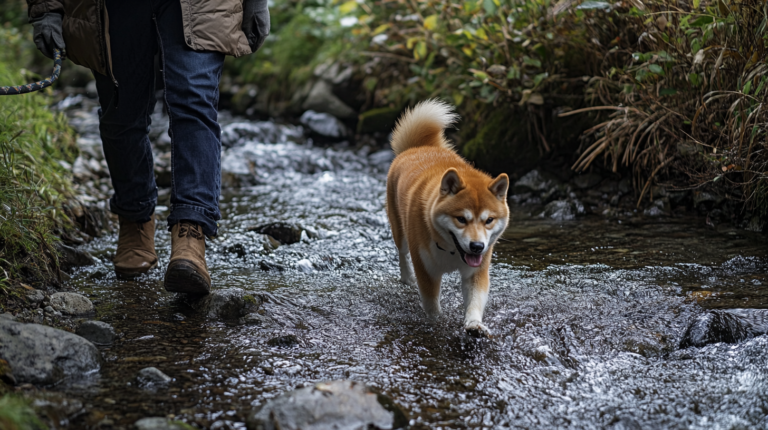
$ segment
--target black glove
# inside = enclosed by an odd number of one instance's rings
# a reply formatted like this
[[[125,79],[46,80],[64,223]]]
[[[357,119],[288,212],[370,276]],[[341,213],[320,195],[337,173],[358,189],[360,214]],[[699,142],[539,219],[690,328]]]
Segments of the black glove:
[[[243,0],[243,18],[242,29],[246,36],[253,53],[256,52],[261,46],[268,35],[270,30],[270,18],[267,0]]]
[[[55,49],[65,50],[65,45],[62,33],[62,15],[58,13],[46,13],[30,21],[33,25],[33,39],[38,49],[47,57],[53,59]]]

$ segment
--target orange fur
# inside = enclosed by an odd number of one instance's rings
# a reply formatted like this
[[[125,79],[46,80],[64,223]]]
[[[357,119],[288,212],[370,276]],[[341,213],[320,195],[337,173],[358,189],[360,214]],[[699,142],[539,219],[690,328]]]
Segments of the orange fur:
[[[393,133],[392,146],[397,155],[390,168],[387,181],[387,211],[395,243],[400,252],[402,281],[413,284],[407,265],[408,253],[412,259],[414,272],[425,311],[433,317],[440,312],[439,299],[442,274],[458,269],[462,275],[466,311],[465,328],[469,331],[477,330],[482,334],[489,334],[478,318],[478,311],[481,319],[489,284],[488,272],[494,242],[506,226],[509,214],[506,199],[509,179],[505,173],[494,178],[474,168],[453,151],[443,134],[444,129],[457,119],[448,105],[435,101],[425,101],[403,115]],[[486,242],[478,267],[471,266],[467,263],[478,256],[468,252],[473,243],[477,244]],[[465,223],[459,222],[462,217],[467,218]]]

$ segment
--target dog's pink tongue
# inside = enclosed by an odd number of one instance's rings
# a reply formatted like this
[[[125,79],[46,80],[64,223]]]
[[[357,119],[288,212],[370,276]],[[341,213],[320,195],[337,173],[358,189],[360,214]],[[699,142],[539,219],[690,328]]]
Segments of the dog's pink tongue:
[[[481,265],[482,261],[482,255],[474,255],[466,254],[465,256],[465,260],[468,265],[472,267],[477,267]]]

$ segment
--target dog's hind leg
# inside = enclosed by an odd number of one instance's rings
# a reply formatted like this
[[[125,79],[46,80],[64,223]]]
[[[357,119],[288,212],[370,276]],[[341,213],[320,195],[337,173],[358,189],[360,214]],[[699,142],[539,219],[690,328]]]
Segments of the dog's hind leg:
[[[416,286],[417,282],[416,277],[413,270],[407,241],[403,240],[399,247],[398,246],[400,272],[401,276],[400,281],[405,284],[411,286]]]
[[[477,270],[473,271],[462,272],[462,289],[465,313],[464,328],[469,335],[477,337],[490,337],[490,331],[482,322],[485,307],[488,299],[489,287],[488,262]]]
[[[403,283],[410,286],[416,286],[417,284],[411,263],[409,252],[408,242],[401,222],[397,210],[397,201],[395,195],[395,186],[388,182],[387,187],[387,197],[386,208],[389,220],[393,238],[399,254],[400,280]]]

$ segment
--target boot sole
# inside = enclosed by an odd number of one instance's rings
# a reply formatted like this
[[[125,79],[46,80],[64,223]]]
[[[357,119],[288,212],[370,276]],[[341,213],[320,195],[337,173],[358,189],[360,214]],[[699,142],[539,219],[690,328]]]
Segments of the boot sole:
[[[157,267],[158,263],[157,260],[150,266],[146,270],[136,271],[121,271],[116,268],[115,269],[116,276],[121,279],[132,279],[140,276],[144,274]]]
[[[210,293],[210,282],[204,276],[200,274],[196,266],[192,263],[186,260],[176,260],[170,264],[165,274],[164,287],[169,292],[183,293],[199,295],[204,295]]]

